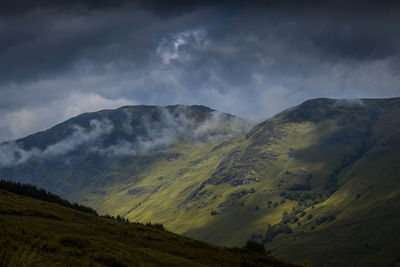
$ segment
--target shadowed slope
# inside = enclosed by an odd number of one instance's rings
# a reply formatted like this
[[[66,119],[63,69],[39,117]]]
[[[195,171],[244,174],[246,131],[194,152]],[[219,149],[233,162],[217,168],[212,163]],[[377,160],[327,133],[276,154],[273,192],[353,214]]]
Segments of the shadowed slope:
[[[239,266],[243,264],[247,266],[295,266],[269,256],[263,255],[255,250],[217,247],[169,232],[138,224],[103,218],[84,212],[78,211],[52,203],[38,200],[29,197],[13,194],[0,188],[0,261],[2,265],[11,266],[189,266]]]

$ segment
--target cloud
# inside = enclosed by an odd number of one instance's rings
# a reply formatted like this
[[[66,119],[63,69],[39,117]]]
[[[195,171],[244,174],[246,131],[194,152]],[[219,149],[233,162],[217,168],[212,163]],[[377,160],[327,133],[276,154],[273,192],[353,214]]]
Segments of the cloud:
[[[103,135],[109,134],[113,128],[112,122],[107,121],[103,121],[92,120],[90,123],[90,131],[86,130],[78,126],[73,126],[74,130],[73,134],[65,139],[61,141],[49,146],[44,150],[37,156],[44,157],[49,157],[57,155],[61,155],[74,150],[81,145],[97,139],[98,138]]]
[[[66,154],[67,153],[75,150],[82,145],[93,141],[104,135],[109,134],[113,128],[112,124],[108,121],[103,121],[91,120],[89,129],[84,129],[76,125],[72,125],[73,133],[64,139],[54,144],[48,146],[42,150],[36,147],[34,147],[28,150],[23,149],[18,143],[13,141],[0,144],[0,167],[7,167],[24,163],[31,158],[34,157],[45,159]]]
[[[10,142],[8,143],[1,143],[0,146],[0,167],[7,167],[20,164],[26,162],[28,159],[37,154],[41,152],[35,149],[34,150],[26,151],[20,147],[14,142]]]
[[[388,97],[400,95],[400,28],[399,5],[366,1],[323,1],[245,1],[199,1],[192,5],[184,1],[111,1],[53,1],[6,1],[2,6],[0,22],[0,118],[0,139],[18,138],[49,127],[79,113],[130,104],[170,105],[175,104],[200,104],[237,115],[259,119],[270,117],[286,108],[300,103],[310,98],[322,97],[345,98]]]
[[[364,107],[365,105],[364,101],[361,99],[338,99],[333,102],[332,108],[349,108],[360,107]]]
[[[252,124],[248,121],[215,111],[211,112],[204,120],[200,122],[190,116],[190,109],[186,106],[179,106],[173,112],[165,107],[160,107],[159,112],[160,118],[155,120],[146,115],[140,118],[140,128],[144,127],[144,134],[136,135],[133,140],[120,139],[115,144],[105,147],[93,147],[90,151],[110,156],[124,156],[145,155],[163,152],[168,150],[170,146],[180,142],[212,142],[245,133],[251,128]],[[124,130],[127,125],[132,125],[131,121],[132,117],[128,116],[123,123]],[[128,127],[127,132],[133,131]]]

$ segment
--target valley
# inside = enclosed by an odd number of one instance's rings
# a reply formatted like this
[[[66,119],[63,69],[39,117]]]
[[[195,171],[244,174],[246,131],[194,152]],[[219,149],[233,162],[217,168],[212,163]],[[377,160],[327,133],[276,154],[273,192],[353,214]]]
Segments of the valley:
[[[400,162],[398,161],[400,148],[400,98],[343,100],[321,98],[306,101],[256,125],[229,114],[221,113],[202,106],[135,106],[80,115],[45,131],[11,142],[1,144],[0,177],[14,181],[35,184],[70,200],[92,207],[100,214],[119,215],[132,221],[145,222],[160,222],[170,231],[217,245],[243,246],[249,238],[264,244],[269,254],[297,263],[309,262],[316,265],[398,265],[399,234]]]

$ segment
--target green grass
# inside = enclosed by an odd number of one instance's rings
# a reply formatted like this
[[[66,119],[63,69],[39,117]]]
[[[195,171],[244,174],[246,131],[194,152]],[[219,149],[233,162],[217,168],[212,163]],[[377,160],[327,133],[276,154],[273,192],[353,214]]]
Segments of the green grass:
[[[4,190],[0,190],[0,261],[3,266],[189,266],[239,266],[245,262],[253,266],[294,266],[272,257],[245,249],[220,247],[201,242],[166,231],[134,223],[129,223],[100,217],[61,206],[27,197],[14,194]],[[56,220],[49,217],[39,215],[45,211],[60,218]]]

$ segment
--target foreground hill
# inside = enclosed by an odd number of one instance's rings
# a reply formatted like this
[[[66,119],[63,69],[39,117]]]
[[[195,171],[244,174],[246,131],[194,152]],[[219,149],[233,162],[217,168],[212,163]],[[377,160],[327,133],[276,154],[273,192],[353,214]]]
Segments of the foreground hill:
[[[68,132],[58,131],[59,126],[17,141],[11,151],[19,156],[0,169],[0,174],[9,179],[19,179],[41,185],[56,192],[60,190],[67,198],[93,207],[101,214],[121,215],[133,221],[155,221],[163,223],[169,230],[215,244],[241,246],[250,238],[264,243],[269,253],[297,262],[308,260],[317,265],[370,265],[391,266],[398,263],[399,240],[400,166],[400,98],[353,100],[314,99],[287,110],[257,125],[245,132],[240,119],[199,106],[185,107],[174,106],[161,109],[156,107],[130,107],[128,113],[117,110],[83,115],[61,124]],[[131,128],[124,129],[126,118],[130,118]],[[83,117],[88,125],[79,124]],[[53,140],[50,146],[46,140]],[[54,153],[63,149],[63,153]]]
[[[273,258],[255,250],[244,248],[225,248],[211,245],[188,238],[160,229],[160,225],[147,226],[109,218],[102,218],[90,213],[39,200],[0,189],[0,266],[7,266],[243,266],[295,266]],[[43,196],[43,191],[36,194]]]

